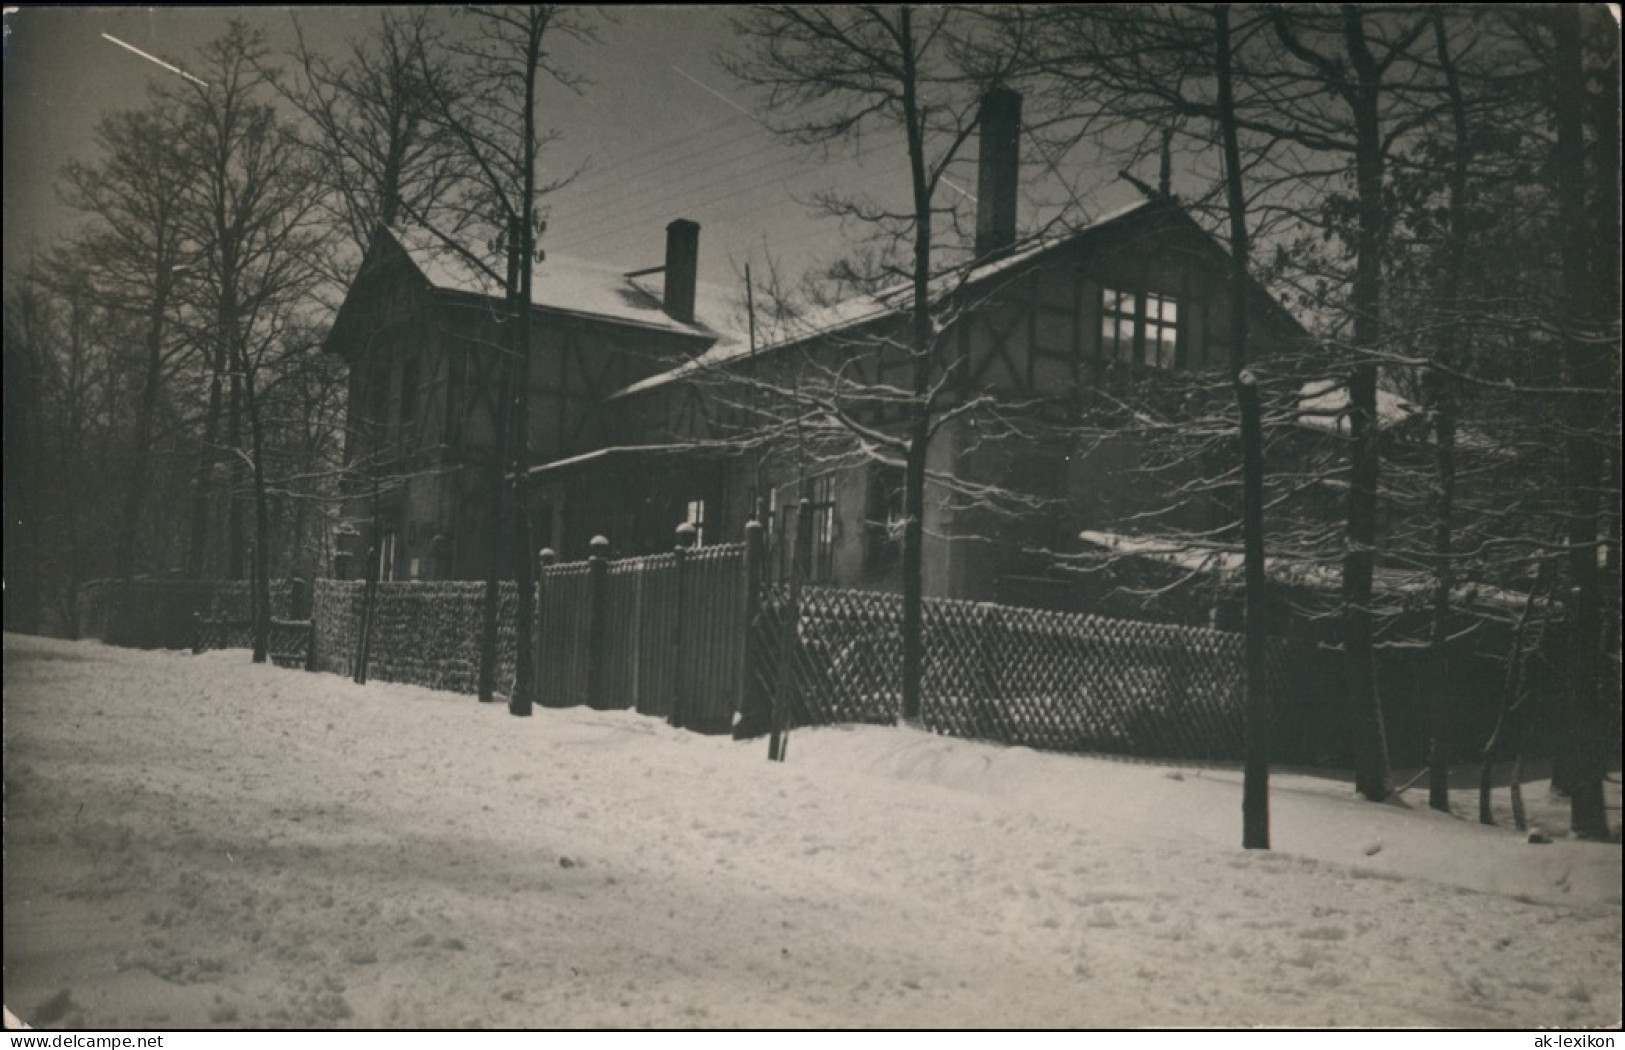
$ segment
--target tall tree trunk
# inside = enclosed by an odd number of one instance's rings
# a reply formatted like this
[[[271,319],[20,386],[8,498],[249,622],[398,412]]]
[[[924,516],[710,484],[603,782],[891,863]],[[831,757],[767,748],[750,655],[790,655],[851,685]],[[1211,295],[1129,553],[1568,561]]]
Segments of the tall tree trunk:
[[[508,490],[506,474],[508,469],[507,450],[510,433],[515,347],[498,350],[501,358],[497,373],[498,388],[493,399],[493,437],[488,484],[491,517],[487,523],[487,564],[481,611],[479,702],[493,702],[497,694],[498,643],[502,552],[508,520],[505,514],[505,500]],[[513,241],[514,229],[509,227],[508,301],[510,321],[514,316],[513,290],[517,285],[517,250]]]
[[[160,275],[158,287],[150,308],[145,343],[145,357],[141,388],[138,399],[132,463],[126,482],[121,527],[115,548],[114,575],[125,580],[133,575],[137,541],[149,481],[152,429],[162,371],[162,343],[167,305],[168,277]]]
[[[248,417],[252,463],[253,500],[255,529],[252,547],[253,599],[252,619],[253,623],[253,663],[263,663],[267,661],[270,624],[270,521],[269,502],[265,474],[263,428],[257,401],[254,373],[248,362],[246,348],[242,351],[240,363],[246,412]]]
[[[520,717],[532,715],[534,679],[533,635],[535,586],[529,492],[529,413],[534,263],[535,155],[537,139],[535,101],[537,67],[540,61],[543,23],[533,12],[530,28],[530,49],[526,69],[523,120],[523,154],[526,158],[521,199],[524,212],[517,228],[520,255],[514,299],[518,309],[516,379],[513,408],[513,519],[515,570],[517,594],[515,626],[516,678],[510,702],[510,713]]]
[[[934,344],[930,296],[932,237],[931,193],[926,177],[924,131],[916,93],[917,81],[911,11],[905,7],[899,13],[899,31],[905,65],[901,79],[905,127],[910,164],[914,225],[910,351],[912,359],[913,392],[905,463],[902,552],[902,717],[911,722],[921,718],[924,656],[923,621],[923,558],[925,486],[931,427],[929,398]]]
[[[1270,715],[1264,660],[1266,586],[1263,505],[1264,471],[1261,411],[1256,380],[1247,368],[1249,264],[1250,252],[1232,77],[1229,5],[1214,7],[1218,121],[1222,140],[1230,242],[1229,301],[1230,366],[1238,408],[1243,481],[1242,524],[1244,547],[1244,674],[1246,725],[1243,807],[1243,849],[1269,849],[1268,754]]]
[[[1528,653],[1537,647],[1526,644],[1526,638],[1537,604],[1544,601],[1551,562],[1542,559],[1514,627],[1503,677],[1501,709],[1490,737],[1483,746],[1480,758],[1479,820],[1484,825],[1494,825],[1492,809],[1493,767],[1498,755],[1509,750],[1521,761],[1531,703],[1525,694]],[[1522,766],[1519,762],[1515,765],[1513,787],[1518,791],[1517,775]]]
[[[243,377],[235,365],[229,379],[226,444],[228,450],[227,547],[226,577],[233,580],[245,579],[246,542],[243,500],[243,479],[244,469],[241,457],[243,401]],[[235,334],[227,337],[226,355],[228,360],[235,360],[237,355]]]
[[[1344,7],[1344,41],[1357,78],[1350,91],[1356,135],[1357,257],[1352,291],[1354,348],[1357,356],[1348,381],[1348,405],[1352,447],[1345,551],[1343,566],[1343,639],[1347,664],[1346,683],[1354,739],[1355,789],[1370,801],[1383,801],[1392,792],[1391,777],[1374,657],[1373,577],[1378,525],[1377,503],[1380,474],[1380,423],[1377,411],[1378,367],[1371,355],[1381,347],[1381,257],[1386,219],[1384,200],[1384,160],[1379,117],[1380,70],[1368,47],[1359,7]]]
[[[1608,830],[1603,785],[1605,762],[1600,682],[1601,598],[1597,549],[1603,464],[1601,445],[1607,363],[1603,348],[1609,319],[1602,315],[1587,249],[1590,241],[1584,133],[1585,93],[1580,7],[1564,5],[1553,9],[1555,40],[1555,111],[1557,136],[1554,160],[1558,183],[1562,281],[1560,312],[1567,383],[1596,392],[1569,397],[1565,419],[1568,501],[1566,627],[1568,650],[1568,706],[1563,743],[1574,835],[1584,838],[1607,838]]]
[[[480,664],[478,691],[478,701],[487,703],[495,701],[498,656],[501,556],[505,530],[504,497],[506,490],[504,447],[506,443],[507,380],[499,380],[500,387],[496,400],[492,456],[487,483],[490,517],[487,523],[487,561],[481,609]],[[509,368],[505,362],[499,372],[506,376]]]
[[[200,579],[210,575],[209,544],[209,521],[215,486],[215,466],[218,460],[218,447],[223,395],[223,367],[218,346],[208,354],[211,374],[203,437],[200,445],[191,495],[191,515],[188,551],[188,576],[193,579]]]
[[[1433,20],[1436,53],[1445,76],[1454,133],[1448,204],[1449,220],[1440,282],[1439,307],[1445,322],[1436,356],[1437,367],[1427,373],[1433,420],[1437,490],[1434,530],[1434,581],[1430,643],[1436,680],[1431,692],[1429,718],[1429,807],[1442,812],[1450,812],[1448,735],[1454,683],[1448,646],[1450,601],[1453,582],[1456,411],[1452,381],[1444,370],[1454,367],[1458,334],[1459,291],[1466,239],[1467,182],[1472,153],[1465,104],[1441,9],[1434,9]]]

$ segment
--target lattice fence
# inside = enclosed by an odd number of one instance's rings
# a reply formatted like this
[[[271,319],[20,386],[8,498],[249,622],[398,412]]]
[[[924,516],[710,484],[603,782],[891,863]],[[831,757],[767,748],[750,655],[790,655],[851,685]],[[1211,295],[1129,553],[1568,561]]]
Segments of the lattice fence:
[[[1234,759],[1242,755],[1244,731],[1240,636],[1227,632],[941,599],[927,599],[924,610],[924,657],[921,716],[926,727],[943,733],[1053,750],[1106,752],[1201,759]],[[901,713],[901,598],[891,594],[808,587],[795,609],[785,588],[770,588],[756,615],[755,672],[767,697],[777,694],[781,666],[792,676],[783,693],[792,724],[893,723]],[[1272,726],[1277,760],[1306,758],[1328,736],[1315,711],[1324,694],[1324,657],[1302,647],[1276,641],[1267,653],[1270,692],[1277,715]]]
[[[303,669],[310,663],[313,624],[311,620],[293,621],[272,618],[268,633],[268,654],[275,665]],[[254,641],[253,621],[249,619],[201,619],[197,621],[196,636],[193,643],[193,652],[233,648],[253,649]]]

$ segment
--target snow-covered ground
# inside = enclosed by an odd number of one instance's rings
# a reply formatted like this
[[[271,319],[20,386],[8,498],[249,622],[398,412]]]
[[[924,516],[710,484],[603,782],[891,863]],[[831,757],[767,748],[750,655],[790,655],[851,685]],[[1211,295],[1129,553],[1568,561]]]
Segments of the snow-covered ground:
[[[1542,781],[1527,790],[1556,843],[1427,812],[1414,788],[1402,806],[1359,803],[1339,780],[1279,774],[1273,781],[1274,853],[1239,850],[1239,775],[1233,771],[1050,755],[876,727],[796,732],[785,764],[766,763],[764,744],[696,737],[634,714],[541,710],[526,721],[463,696],[250,665],[246,653],[168,654],[5,636],[4,999],[10,1009],[40,1027],[1115,1026],[1617,1026],[1621,1019],[1621,848],[1568,840]]]

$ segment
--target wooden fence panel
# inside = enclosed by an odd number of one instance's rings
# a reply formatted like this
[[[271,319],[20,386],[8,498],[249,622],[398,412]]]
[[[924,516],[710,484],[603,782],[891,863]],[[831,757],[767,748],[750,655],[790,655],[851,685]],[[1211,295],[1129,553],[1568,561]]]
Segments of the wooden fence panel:
[[[641,714],[670,718],[703,732],[728,732],[739,699],[749,600],[744,581],[744,545],[736,544],[605,562],[596,577],[590,561],[543,567],[540,572],[537,697],[546,706],[569,706],[589,702],[589,680],[598,684],[600,708],[637,710]],[[596,602],[601,604],[602,638],[594,645],[591,627]]]
[[[636,698],[635,709],[641,714],[658,717],[670,717],[673,697],[678,684],[673,648],[673,641],[680,613],[676,606],[676,555],[663,554],[638,559],[643,598],[636,625],[637,655],[641,687]]]
[[[681,665],[682,724],[703,733],[723,733],[731,729],[735,705],[742,692],[741,657],[748,625],[748,613],[744,582],[745,565],[743,544],[695,549],[684,556]]]
[[[643,575],[633,562],[617,560],[606,567],[603,585],[606,605],[605,628],[606,652],[601,656],[603,695],[600,699],[600,707],[607,709],[635,708],[640,684],[640,637],[635,628],[640,612]]]
[[[538,573],[541,595],[538,605],[537,700],[545,706],[566,707],[584,703],[586,698],[586,659],[590,583],[588,563],[581,562],[547,567]]]

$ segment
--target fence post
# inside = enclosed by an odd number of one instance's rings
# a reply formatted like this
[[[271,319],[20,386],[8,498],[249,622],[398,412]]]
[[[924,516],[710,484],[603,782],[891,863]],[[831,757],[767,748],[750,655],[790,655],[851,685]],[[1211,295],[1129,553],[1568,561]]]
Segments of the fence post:
[[[999,734],[995,715],[1000,705],[998,655],[1005,647],[996,643],[995,635],[999,620],[1000,607],[990,602],[978,602],[975,607],[974,621],[977,639],[976,692],[978,707],[974,725],[975,734],[984,738],[1009,741],[1006,737]]]
[[[779,656],[779,672],[775,683],[769,752],[770,761],[785,761],[787,752],[790,711],[795,694],[793,654],[799,643],[800,598],[802,581],[808,575],[812,549],[812,506],[810,500],[804,497],[798,502],[796,532],[791,573],[788,616]]]
[[[308,618],[308,626],[304,667],[307,672],[314,672],[317,668],[317,623],[315,593],[318,584],[314,580],[310,585],[308,599],[309,603]]]
[[[251,637],[257,633],[258,617],[258,587],[259,581],[258,574],[253,567],[256,562],[255,544],[251,543],[248,546],[249,575],[248,598],[248,619],[250,623]]]
[[[697,533],[693,524],[685,521],[676,528],[675,561],[675,612],[671,639],[672,659],[671,696],[669,722],[674,728],[684,728],[689,720],[685,706],[688,700],[687,679],[684,657],[683,630],[685,617],[687,561],[688,554],[696,539]]]
[[[535,680],[532,695],[540,702],[546,705],[543,686],[548,677],[543,668],[546,608],[546,570],[557,562],[557,554],[552,548],[542,548],[537,555],[538,569],[535,575],[536,583],[536,600],[533,621],[533,668]]]
[[[603,662],[605,658],[607,602],[605,593],[607,581],[607,555],[610,545],[609,539],[601,534],[590,539],[588,608],[589,626],[587,651],[586,704],[590,709],[600,709],[603,699]]]
[[[734,706],[735,739],[749,735],[752,729],[765,721],[768,711],[755,671],[758,658],[758,644],[755,623],[760,611],[764,548],[764,528],[761,521],[754,517],[745,525],[745,537],[742,605],[743,609],[742,623],[744,635],[740,649],[741,663]]]
[[[378,554],[376,545],[368,550],[368,563],[372,568],[368,573],[363,589],[363,603],[360,620],[354,675],[354,681],[358,684],[366,685],[370,652],[370,640],[378,580],[376,571]]]

